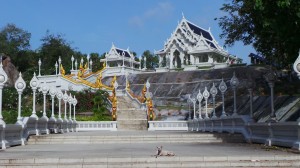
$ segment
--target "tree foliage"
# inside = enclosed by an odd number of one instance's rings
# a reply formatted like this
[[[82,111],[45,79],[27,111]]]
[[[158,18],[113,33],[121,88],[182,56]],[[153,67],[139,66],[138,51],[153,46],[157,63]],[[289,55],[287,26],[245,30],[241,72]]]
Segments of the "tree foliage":
[[[252,44],[258,53],[266,57],[270,61],[283,67],[292,63],[295,61],[300,45],[300,0],[232,0],[231,3],[225,3],[220,10],[228,14],[219,18],[219,24],[223,31],[220,37],[225,39],[225,46],[232,46],[237,41],[241,41],[246,45]]]
[[[144,66],[144,57],[146,57],[146,65],[147,69],[153,69],[157,67],[158,67],[158,63],[159,61],[158,56],[156,56],[148,50],[147,50],[145,51],[144,51],[142,55],[142,58],[141,63],[143,68]]]
[[[68,71],[71,69],[71,58],[73,55],[75,59],[79,62],[83,55],[79,52],[72,48],[69,42],[67,42],[63,35],[59,34],[55,35],[56,34],[51,34],[49,33],[51,32],[47,31],[45,36],[41,39],[42,43],[39,52],[42,63],[42,72],[45,74],[54,74],[55,72],[55,64],[58,60],[59,56],[61,57],[62,62],[61,62],[65,70]]]

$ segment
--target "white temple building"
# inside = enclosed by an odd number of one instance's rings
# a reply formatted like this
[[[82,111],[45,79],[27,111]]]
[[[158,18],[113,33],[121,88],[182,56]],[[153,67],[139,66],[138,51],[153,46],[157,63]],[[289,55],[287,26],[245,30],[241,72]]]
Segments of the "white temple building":
[[[141,71],[140,62],[136,61],[135,58],[135,57],[132,52],[129,51],[129,49],[123,49],[117,48],[113,43],[112,46],[109,52],[107,54],[106,52],[105,58],[100,60],[100,62],[105,63],[106,69],[106,70],[104,73],[105,76],[122,75],[124,75],[126,72],[131,73],[137,73]]]
[[[181,20],[173,33],[171,33],[171,37],[164,43],[164,48],[154,53],[159,56],[159,68],[155,69],[158,71],[168,71],[174,69],[183,68],[183,70],[194,70],[204,68],[209,68],[213,69],[220,68],[224,68],[232,64],[237,64],[242,63],[242,59],[238,58],[235,56],[231,55],[221,47],[215,39],[210,31],[210,29],[206,30],[196,25],[189,21],[183,16],[182,20]]]

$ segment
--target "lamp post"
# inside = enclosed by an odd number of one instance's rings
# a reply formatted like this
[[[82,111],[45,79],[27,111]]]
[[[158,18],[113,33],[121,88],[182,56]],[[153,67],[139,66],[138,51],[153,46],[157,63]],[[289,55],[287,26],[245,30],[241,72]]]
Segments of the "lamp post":
[[[73,99],[71,93],[70,94],[68,98],[69,108],[69,120],[71,121],[72,120],[72,116],[71,111],[72,113],[72,107]]]
[[[201,105],[203,97],[202,93],[201,92],[199,88],[199,92],[197,96],[197,97],[199,104],[199,117],[197,118],[202,119],[203,119],[202,116],[201,107],[202,109]]]
[[[72,66],[72,70],[74,70],[73,65],[74,59],[73,54],[71,58]]]
[[[36,102],[36,91],[38,87],[39,83],[39,82],[36,76],[35,72],[34,71],[34,75],[30,82],[30,85],[33,91],[33,106],[32,113],[31,117],[38,118],[36,114],[36,106],[35,108]]]
[[[0,125],[5,125],[5,123],[3,119],[2,112],[2,90],[4,86],[5,82],[6,83],[8,79],[8,77],[6,73],[3,68],[2,62],[2,58],[1,57],[0,64]]]
[[[59,55],[58,64],[59,62],[58,66],[59,72],[58,70],[58,75],[61,75],[61,63],[62,61],[60,56]]]
[[[216,96],[218,92],[217,87],[216,89],[214,82],[213,85],[211,89],[210,90],[210,94],[212,95],[213,101],[213,114],[212,119],[213,119],[217,118],[215,110],[215,96]]]
[[[270,120],[268,121],[275,122],[277,121],[276,118],[274,107],[274,87],[276,79],[276,77],[273,70],[271,68],[270,72],[265,75],[264,76],[267,81],[270,88],[271,96],[271,109]]]
[[[24,123],[20,120],[22,119],[21,114],[21,97],[22,93],[26,86],[26,84],[22,77],[21,71],[19,74],[19,77],[15,83],[15,87],[18,93],[18,115],[16,124],[18,124],[22,125]]]
[[[61,99],[63,98],[63,94],[61,90],[59,88],[56,93],[56,98],[57,96],[59,105],[58,106],[59,108],[58,113],[59,111],[58,117],[61,121],[62,116],[61,118]]]
[[[40,70],[41,66],[42,63],[40,58],[38,62],[39,70],[39,75],[38,75],[40,78],[41,74]]]
[[[66,90],[63,96],[63,98],[65,106],[64,105],[65,109],[64,114],[64,119],[63,124],[64,122],[63,126],[64,124],[64,130],[65,128],[68,133],[69,131],[68,125],[67,112],[67,106],[68,96]]]
[[[205,118],[203,119],[209,119],[208,115],[207,106],[207,102],[208,98],[210,95],[210,94],[207,89],[207,87],[205,87],[205,89],[203,93],[203,96],[205,100],[205,102],[206,106],[205,104],[206,109],[205,114]]]
[[[52,100],[52,109],[51,118],[49,119],[51,119],[54,120],[52,119],[56,120],[54,114],[54,99],[57,92],[56,88],[52,87],[51,88],[49,92],[50,95]]]
[[[75,99],[75,95],[74,94],[73,102],[72,102],[74,107],[73,111],[74,109],[73,113],[74,117],[73,115],[73,120],[76,121],[76,111],[75,111],[77,103],[78,103],[76,97]]]
[[[194,98],[191,98],[191,100],[193,104],[193,110],[194,108],[193,115],[194,115],[193,118],[195,121],[196,117],[196,98],[192,97]]]
[[[43,83],[42,88],[41,86],[41,90],[43,94],[43,116],[44,118],[48,118],[46,115],[46,97],[48,90],[49,92],[49,87],[45,84],[47,83]]]
[[[234,108],[232,116],[237,116],[238,114],[237,115],[236,102],[236,89],[239,84],[239,81],[235,74],[235,73],[234,71],[233,76],[230,81],[231,86],[233,90],[234,96]]]
[[[57,71],[58,65],[56,61],[55,63],[55,67],[56,73],[55,73],[57,76]]]
[[[221,91],[222,97],[222,111],[221,118],[223,118],[227,116],[226,112],[225,111],[225,106],[224,95],[227,89],[226,83],[224,81],[222,77],[222,80],[219,86],[219,90]]]

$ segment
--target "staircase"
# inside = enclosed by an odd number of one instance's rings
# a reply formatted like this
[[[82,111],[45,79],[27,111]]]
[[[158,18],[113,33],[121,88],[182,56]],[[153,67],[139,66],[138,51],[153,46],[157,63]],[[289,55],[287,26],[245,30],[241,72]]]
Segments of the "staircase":
[[[244,139],[242,135],[202,133],[198,132],[159,132],[137,131],[129,131],[113,132],[99,131],[97,132],[77,132],[66,134],[55,134],[35,136],[31,136],[28,141],[28,145],[20,147],[16,147],[6,150],[4,155],[1,155],[0,162],[0,167],[21,167],[32,167],[30,168],[41,167],[45,168],[52,167],[78,167],[83,168],[87,167],[108,168],[147,168],[151,167],[158,168],[162,167],[179,168],[188,167],[192,168],[205,167],[284,167],[300,167],[299,155],[278,150],[268,151],[259,147],[261,146],[239,143],[223,143],[234,140],[240,143]],[[156,147],[161,145],[166,149],[174,152],[176,156],[170,157],[164,156],[154,157]]]
[[[147,130],[148,126],[146,125],[148,124],[147,120],[147,116],[145,111],[140,109],[139,105],[135,102],[130,99],[130,98],[126,96],[121,96],[123,97],[117,97],[118,104],[117,119],[117,124],[118,130]]]
[[[243,136],[239,134],[221,134],[199,133],[177,132],[169,133],[171,132],[158,132],[160,133],[152,132],[141,132],[141,131],[129,133],[128,134],[125,130],[124,134],[117,134],[103,133],[100,135],[95,133],[95,135],[84,135],[84,133],[77,133],[69,135],[65,134],[62,135],[58,134],[45,135],[35,136],[31,136],[28,141],[29,145],[39,144],[37,145],[46,144],[139,144],[161,144],[168,143],[166,144],[175,143],[214,143],[231,142],[235,142],[239,143],[244,142]]]

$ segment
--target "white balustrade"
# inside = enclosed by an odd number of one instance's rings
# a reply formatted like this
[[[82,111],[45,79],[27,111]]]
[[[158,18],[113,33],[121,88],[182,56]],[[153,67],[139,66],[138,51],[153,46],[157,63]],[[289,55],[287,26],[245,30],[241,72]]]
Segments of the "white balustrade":
[[[148,121],[149,125],[148,131],[175,131],[173,130],[180,131],[188,131],[188,126],[187,121]]]
[[[99,131],[103,130],[116,131],[117,129],[117,121],[77,121],[77,131]]]

